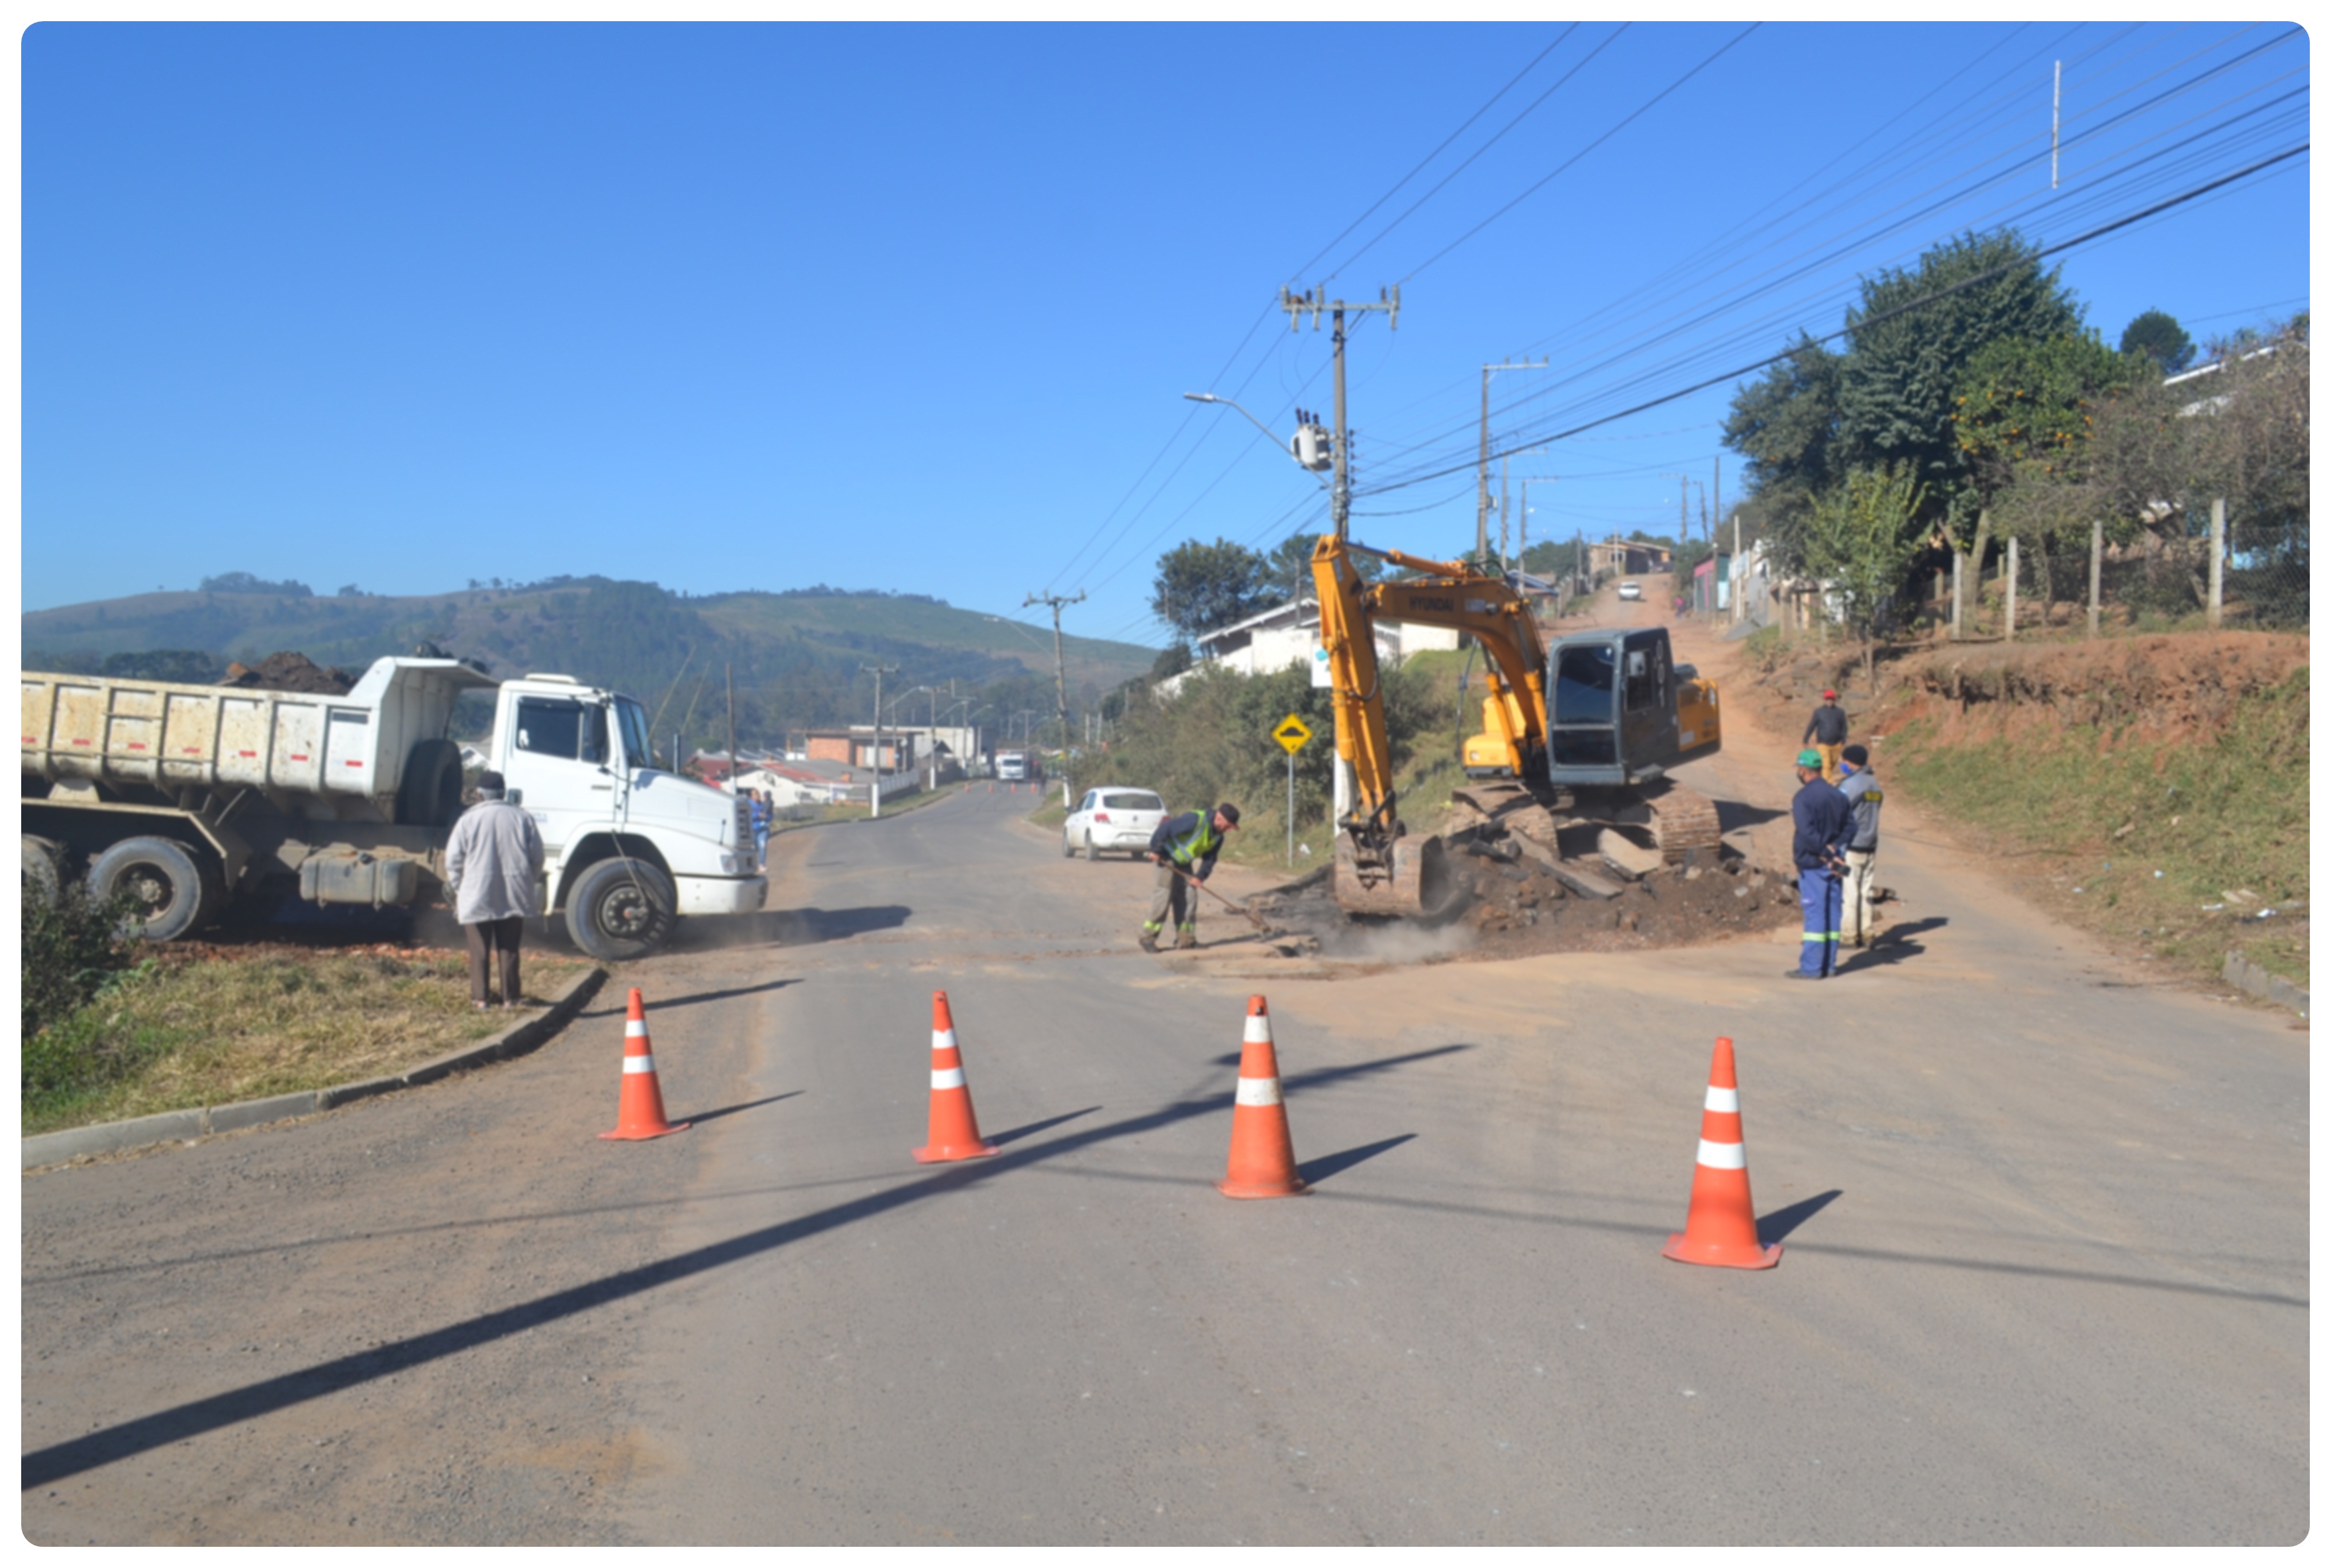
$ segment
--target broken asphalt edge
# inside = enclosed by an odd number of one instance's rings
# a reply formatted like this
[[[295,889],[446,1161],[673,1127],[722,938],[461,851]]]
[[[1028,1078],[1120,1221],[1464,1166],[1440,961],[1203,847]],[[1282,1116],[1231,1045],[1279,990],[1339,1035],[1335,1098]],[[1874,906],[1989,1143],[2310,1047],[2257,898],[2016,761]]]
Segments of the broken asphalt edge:
[[[545,1009],[486,1039],[395,1074],[339,1085],[213,1107],[194,1107],[41,1134],[22,1139],[22,1168],[29,1170],[81,1156],[176,1142],[312,1115],[375,1096],[434,1081],[458,1072],[529,1052],[551,1039],[590,1001],[609,975],[604,966],[595,966],[575,977]]]

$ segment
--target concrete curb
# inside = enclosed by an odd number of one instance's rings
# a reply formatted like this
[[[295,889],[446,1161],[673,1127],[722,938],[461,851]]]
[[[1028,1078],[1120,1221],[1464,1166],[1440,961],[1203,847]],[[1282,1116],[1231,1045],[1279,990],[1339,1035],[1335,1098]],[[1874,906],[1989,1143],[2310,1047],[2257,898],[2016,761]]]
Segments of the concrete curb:
[[[2303,1020],[2309,1015],[2309,993],[2250,962],[2239,951],[2229,951],[2222,974],[2226,982],[2253,995],[2292,1011]]]
[[[572,980],[544,1011],[477,1043],[419,1065],[402,1074],[222,1106],[184,1109],[34,1136],[22,1139],[22,1168],[29,1169],[83,1155],[175,1142],[311,1115],[379,1094],[433,1081],[456,1072],[528,1052],[552,1038],[595,993],[608,975],[604,968],[595,967]]]

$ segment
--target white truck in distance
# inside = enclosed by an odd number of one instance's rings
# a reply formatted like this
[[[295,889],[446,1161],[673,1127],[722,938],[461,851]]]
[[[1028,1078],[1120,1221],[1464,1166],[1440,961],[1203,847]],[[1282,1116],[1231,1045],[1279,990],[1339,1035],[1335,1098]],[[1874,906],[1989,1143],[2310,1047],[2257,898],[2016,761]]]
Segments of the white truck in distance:
[[[533,814],[547,846],[545,904],[583,951],[601,959],[638,958],[663,944],[679,917],[749,914],[764,907],[767,885],[755,860],[747,802],[653,765],[643,710],[633,698],[552,674],[499,680],[450,659],[381,658],[345,697],[28,672],[23,676],[23,832],[26,885],[53,892],[61,877],[81,870],[99,896],[130,890],[144,907],[146,935],[163,941],[188,936],[214,920],[231,900],[291,889],[317,903],[404,904],[442,885],[445,841],[461,810],[462,763],[447,729],[461,692],[490,688],[497,697],[485,766],[504,774],[510,799]]]

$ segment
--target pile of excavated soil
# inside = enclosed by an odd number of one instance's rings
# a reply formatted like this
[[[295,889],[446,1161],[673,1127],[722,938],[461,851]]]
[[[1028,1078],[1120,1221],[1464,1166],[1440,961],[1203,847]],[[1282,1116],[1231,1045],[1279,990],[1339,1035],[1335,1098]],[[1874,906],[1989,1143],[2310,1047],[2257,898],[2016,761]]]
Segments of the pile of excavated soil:
[[[1349,916],[1335,900],[1329,868],[1248,899],[1249,906],[1276,929],[1314,938],[1322,957],[1381,962],[1423,962],[1460,957],[1498,960],[1561,952],[1611,952],[1698,946],[1751,933],[1792,927],[1799,917],[1793,886],[1754,869],[1728,851],[1629,881],[1597,865],[1593,875],[1621,889],[1615,898],[1601,898],[1575,892],[1539,861],[1498,844],[1478,844],[1451,850],[1451,882],[1465,895],[1456,909],[1439,920]]]
[[[319,667],[301,652],[285,651],[271,654],[255,667],[231,662],[219,684],[232,687],[334,696],[347,695],[357,678],[339,667]]]

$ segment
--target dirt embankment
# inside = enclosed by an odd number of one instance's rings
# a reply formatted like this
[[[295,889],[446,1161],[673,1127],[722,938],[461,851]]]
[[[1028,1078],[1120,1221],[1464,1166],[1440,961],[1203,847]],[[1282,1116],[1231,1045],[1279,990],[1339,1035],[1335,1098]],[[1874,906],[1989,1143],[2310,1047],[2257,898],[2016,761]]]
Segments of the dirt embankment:
[[[2096,726],[2107,737],[2207,744],[2223,736],[2242,697],[2279,686],[2309,662],[2309,637],[2300,634],[2226,632],[2142,637],[2073,644],[1946,648],[1917,654],[1898,665],[1887,717],[1895,725],[1917,717],[1937,717],[1936,739],[1946,741],[1961,732],[1999,735],[2034,726]]]

